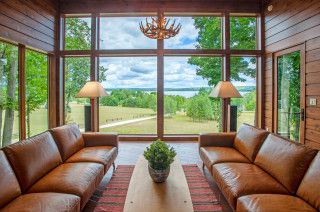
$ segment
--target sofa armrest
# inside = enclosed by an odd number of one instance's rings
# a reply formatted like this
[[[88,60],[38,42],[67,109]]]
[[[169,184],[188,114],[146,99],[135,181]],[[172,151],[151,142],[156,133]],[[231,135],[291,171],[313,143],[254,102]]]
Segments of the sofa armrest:
[[[230,133],[212,133],[200,134],[199,141],[199,148],[202,147],[214,146],[219,147],[232,147],[234,142],[235,136],[236,138],[236,133],[234,132]]]
[[[82,133],[82,134],[84,141],[86,147],[101,146],[111,146],[118,147],[118,134],[114,133],[101,133],[95,132],[93,133]]]

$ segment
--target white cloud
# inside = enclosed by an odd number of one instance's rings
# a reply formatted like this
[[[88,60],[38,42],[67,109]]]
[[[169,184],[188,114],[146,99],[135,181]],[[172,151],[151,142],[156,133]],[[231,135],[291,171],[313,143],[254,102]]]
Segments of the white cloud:
[[[100,40],[101,38],[100,47],[102,49],[156,49],[156,40],[145,37],[140,30],[139,25],[140,21],[144,21],[146,19],[142,17],[105,17],[100,19]]]

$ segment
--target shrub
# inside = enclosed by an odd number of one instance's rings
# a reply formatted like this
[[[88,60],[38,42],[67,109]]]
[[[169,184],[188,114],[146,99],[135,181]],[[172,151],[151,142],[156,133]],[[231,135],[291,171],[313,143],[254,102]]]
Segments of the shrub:
[[[144,157],[148,160],[149,164],[153,169],[158,170],[162,170],[167,169],[174,160],[174,158],[176,154],[175,150],[167,144],[159,139],[155,141],[148,147],[146,149],[144,152]]]

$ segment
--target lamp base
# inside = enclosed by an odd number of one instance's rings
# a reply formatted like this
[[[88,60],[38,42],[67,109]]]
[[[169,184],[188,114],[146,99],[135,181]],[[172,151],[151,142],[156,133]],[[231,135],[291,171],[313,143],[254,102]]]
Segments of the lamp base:
[[[85,132],[92,131],[91,122],[91,105],[86,105],[84,106],[84,110],[85,126]]]
[[[229,111],[228,109],[229,115],[228,113],[229,118],[228,123],[228,130],[231,132],[236,132],[237,130],[237,106],[233,105],[229,105]]]

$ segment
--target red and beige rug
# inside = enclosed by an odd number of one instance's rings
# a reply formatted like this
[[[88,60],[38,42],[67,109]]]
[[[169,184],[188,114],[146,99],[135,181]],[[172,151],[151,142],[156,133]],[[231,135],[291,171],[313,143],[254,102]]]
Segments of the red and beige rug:
[[[103,211],[122,212],[124,207],[127,192],[129,185],[130,179],[133,172],[134,166],[132,165],[119,165],[113,175],[105,190],[102,195],[99,199],[94,211],[99,212]],[[207,181],[197,165],[193,164],[191,165],[183,165],[183,167],[188,184],[191,195],[194,211],[198,212],[215,211],[213,212],[222,211],[222,207],[213,191],[210,187]]]

